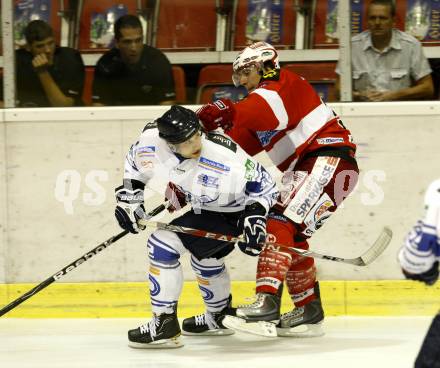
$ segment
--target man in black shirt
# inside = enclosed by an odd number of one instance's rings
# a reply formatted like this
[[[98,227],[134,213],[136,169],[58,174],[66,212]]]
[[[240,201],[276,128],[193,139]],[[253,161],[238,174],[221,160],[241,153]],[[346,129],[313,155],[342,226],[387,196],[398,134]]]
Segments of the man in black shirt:
[[[84,65],[79,52],[71,48],[56,46],[52,28],[45,22],[41,20],[34,20],[29,23],[25,30],[26,48],[16,50],[16,78],[18,107],[57,107],[82,106],[81,98],[84,84]]]
[[[114,27],[116,47],[108,51],[98,60],[95,70],[93,86],[93,102],[94,106],[109,105],[143,105],[172,104],[175,99],[175,92],[171,64],[163,53],[157,49],[143,44],[142,26],[138,18],[133,15],[125,15],[117,20]]]

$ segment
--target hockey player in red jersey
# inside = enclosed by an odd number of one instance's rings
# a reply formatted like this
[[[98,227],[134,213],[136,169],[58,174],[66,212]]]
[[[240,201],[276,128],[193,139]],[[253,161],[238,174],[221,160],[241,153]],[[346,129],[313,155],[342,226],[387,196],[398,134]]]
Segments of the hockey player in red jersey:
[[[300,76],[280,68],[277,51],[271,45],[264,42],[257,42],[247,47],[238,55],[233,64],[233,81],[236,86],[243,85],[250,94],[238,103],[225,99],[204,105],[198,112],[199,118],[207,131],[221,128],[250,154],[254,155],[264,150],[283,175],[280,199],[270,215],[267,225],[269,240],[303,249],[309,249],[308,239],[330,216],[352,190],[357,182],[358,170],[355,158],[356,145],[352,141],[350,134],[334,111],[323,102],[308,82]],[[262,251],[258,260],[256,280],[256,302],[238,307],[236,315],[247,322],[258,321],[277,321],[277,332],[279,336],[321,335],[320,325],[324,317],[313,258],[299,256],[284,249],[272,247]],[[280,316],[280,296],[284,281],[296,308]],[[299,326],[308,326],[305,332],[297,332]],[[256,324],[245,323],[244,327],[248,326]]]

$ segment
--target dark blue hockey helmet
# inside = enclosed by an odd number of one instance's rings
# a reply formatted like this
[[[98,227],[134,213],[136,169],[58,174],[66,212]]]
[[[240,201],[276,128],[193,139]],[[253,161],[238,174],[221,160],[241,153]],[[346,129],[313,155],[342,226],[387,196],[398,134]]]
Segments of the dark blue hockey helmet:
[[[201,129],[200,123],[196,113],[179,105],[173,105],[172,107],[156,120],[159,132],[159,136],[171,144],[179,144],[189,139]]]

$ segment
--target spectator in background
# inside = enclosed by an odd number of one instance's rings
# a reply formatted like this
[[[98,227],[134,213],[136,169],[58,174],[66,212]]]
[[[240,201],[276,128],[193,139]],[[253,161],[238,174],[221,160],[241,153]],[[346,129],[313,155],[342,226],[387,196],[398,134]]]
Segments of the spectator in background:
[[[83,105],[81,98],[84,82],[84,65],[79,52],[71,48],[56,46],[52,27],[42,20],[34,20],[29,23],[24,31],[26,42],[25,48],[16,51],[16,69],[17,107],[58,107],[79,106]]]
[[[352,65],[353,87],[353,99],[359,101],[383,101],[433,99],[434,88],[431,73],[431,69],[422,49],[421,43],[413,37],[394,28],[395,16],[395,6],[392,0],[372,0],[369,5],[367,13],[369,29],[357,35],[352,38]],[[341,75],[341,67],[339,63],[335,72]],[[336,88],[339,90],[339,80]]]
[[[93,105],[97,106],[108,105],[143,105],[172,104],[175,99],[175,92],[171,64],[163,53],[157,49],[143,44],[143,35],[142,26],[138,18],[133,15],[124,15],[117,20],[114,26],[115,40],[116,47],[108,51],[98,60],[95,70],[93,89]]]

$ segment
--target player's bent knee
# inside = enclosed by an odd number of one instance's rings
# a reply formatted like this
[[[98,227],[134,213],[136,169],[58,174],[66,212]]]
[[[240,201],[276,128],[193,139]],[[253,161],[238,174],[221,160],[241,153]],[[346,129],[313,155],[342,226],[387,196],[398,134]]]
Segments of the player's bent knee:
[[[225,265],[223,261],[211,259],[199,260],[194,257],[191,257],[191,266],[197,275],[203,278],[209,278],[216,277],[226,271]]]
[[[151,234],[147,242],[149,258],[152,261],[160,262],[164,263],[175,263],[179,259],[181,254],[180,250],[181,246],[180,241],[177,237],[170,236],[167,231],[157,231]]]

